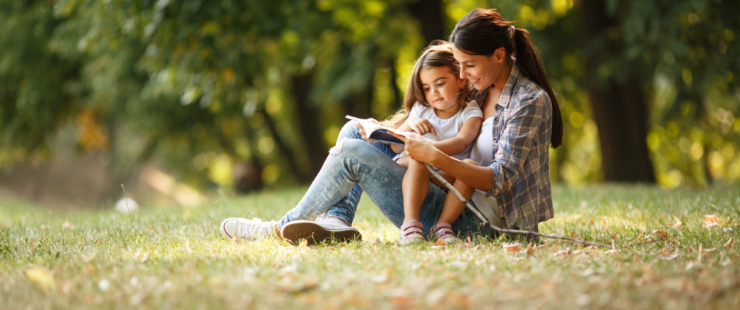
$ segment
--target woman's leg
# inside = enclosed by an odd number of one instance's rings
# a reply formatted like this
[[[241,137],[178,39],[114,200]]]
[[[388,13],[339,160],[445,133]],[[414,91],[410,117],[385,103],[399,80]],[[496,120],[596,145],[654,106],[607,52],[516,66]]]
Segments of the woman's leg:
[[[359,201],[363,192],[359,185],[354,185],[350,192],[346,196],[333,206],[326,212],[326,216],[338,218],[351,226],[354,218]],[[355,121],[348,121],[343,127],[337,139],[337,145],[330,150],[330,154],[337,152],[341,152],[345,139],[362,139]],[[381,143],[371,143],[372,146],[390,158],[393,158],[396,154],[389,145]],[[315,218],[309,218],[306,220],[312,220]]]
[[[364,140],[348,139],[343,144],[341,151],[334,153],[328,157],[322,169],[299,204],[277,223],[281,227],[292,220],[311,218],[336,207],[339,202],[345,201],[346,196],[356,184],[366,192],[374,204],[378,206],[383,214],[397,227],[401,226],[404,218],[402,184],[406,169],[398,165],[385,154]],[[441,211],[445,197],[445,193],[441,188],[430,188],[423,201],[419,219],[425,226],[425,234],[434,225]],[[352,222],[353,218],[347,218],[347,222]]]

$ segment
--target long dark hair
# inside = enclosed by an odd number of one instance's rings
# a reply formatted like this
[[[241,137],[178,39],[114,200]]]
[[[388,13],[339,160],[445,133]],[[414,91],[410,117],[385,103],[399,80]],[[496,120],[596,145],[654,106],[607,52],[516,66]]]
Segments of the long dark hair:
[[[425,49],[415,63],[404,98],[403,109],[398,112],[387,120],[380,123],[385,126],[396,128],[403,124],[412,108],[416,102],[425,106],[429,106],[424,93],[420,76],[422,69],[432,67],[447,67],[456,78],[459,78],[460,72],[460,67],[453,55],[451,43],[440,40],[435,40]],[[460,91],[456,99],[457,106],[461,109],[470,99],[471,90],[468,81]]]
[[[552,105],[553,114],[551,144],[554,149],[563,144],[563,122],[557,99],[549,82],[537,48],[532,43],[529,38],[527,30],[513,27],[511,23],[507,21],[494,9],[482,9],[478,8],[468,13],[458,22],[450,36],[450,42],[463,51],[472,55],[479,55],[492,56],[497,49],[503,47],[508,58],[513,54],[516,58],[516,65],[522,74],[544,89],[550,98]]]

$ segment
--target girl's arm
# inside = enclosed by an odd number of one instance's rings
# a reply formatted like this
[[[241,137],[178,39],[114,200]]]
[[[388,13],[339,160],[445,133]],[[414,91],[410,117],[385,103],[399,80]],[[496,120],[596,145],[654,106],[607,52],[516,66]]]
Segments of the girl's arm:
[[[422,135],[430,132],[436,135],[436,132],[430,122],[424,118],[409,116],[396,130],[407,132],[415,131]],[[403,145],[395,144],[391,144],[392,150],[396,153],[401,153],[404,147]]]
[[[434,146],[443,152],[448,155],[453,155],[458,154],[468,149],[478,135],[482,124],[482,118],[478,117],[471,117],[464,122],[462,127],[455,137],[437,142],[433,142]]]

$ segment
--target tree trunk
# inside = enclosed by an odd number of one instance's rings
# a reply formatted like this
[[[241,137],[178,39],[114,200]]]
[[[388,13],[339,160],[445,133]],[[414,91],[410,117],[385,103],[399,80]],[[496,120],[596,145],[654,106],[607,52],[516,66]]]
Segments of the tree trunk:
[[[292,76],[292,90],[296,107],[297,116],[296,121],[306,153],[310,166],[309,172],[306,180],[313,180],[321,168],[328,154],[328,149],[323,138],[323,133],[319,121],[320,109],[310,103],[309,97],[312,86],[313,75],[309,74]]]
[[[414,17],[418,20],[421,25],[421,30],[427,45],[434,40],[441,39],[446,39],[447,31],[445,26],[442,8],[443,4],[441,0],[430,0],[422,1],[420,0],[409,5],[409,10]]]
[[[597,71],[602,61],[610,59],[610,52],[618,55],[623,52],[617,18],[607,15],[605,1],[601,0],[581,1],[586,45],[591,47],[601,41],[606,43],[599,49],[590,49],[597,52],[588,53],[585,58],[585,79],[596,123],[598,127],[602,156],[602,167],[605,181],[634,182],[655,182],[654,170],[649,156],[646,142],[647,132],[647,110],[639,76],[633,73],[627,74],[623,81],[613,77],[605,81],[598,78]],[[621,67],[616,70],[630,70],[630,68]]]

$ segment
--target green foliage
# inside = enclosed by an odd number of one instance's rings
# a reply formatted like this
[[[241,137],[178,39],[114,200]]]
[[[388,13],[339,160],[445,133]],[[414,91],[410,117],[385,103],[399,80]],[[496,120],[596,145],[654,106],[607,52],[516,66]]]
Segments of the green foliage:
[[[72,128],[76,135],[76,151],[111,154],[111,168],[118,177],[111,188],[133,177],[142,161],[156,160],[179,178],[202,189],[231,185],[233,166],[246,162],[260,167],[263,184],[289,184],[309,180],[313,162],[305,153],[309,145],[331,146],[346,113],[381,118],[395,112],[412,64],[424,45],[420,23],[409,12],[410,1],[197,1],[1,1],[0,24],[5,30],[1,37],[0,60],[0,167],[10,167],[20,161],[55,156],[49,148],[62,128]],[[506,18],[531,31],[559,99],[565,122],[565,147],[552,152],[552,178],[575,184],[601,180],[601,162],[597,127],[592,118],[585,81],[625,78],[628,71],[636,70],[649,103],[650,132],[647,141],[661,185],[703,185],[712,180],[730,182],[740,178],[740,120],[738,79],[740,22],[732,15],[739,8],[737,2],[713,0],[657,1],[607,1],[608,12],[619,24],[587,47],[582,41],[584,29],[581,6],[572,0],[485,1],[443,0],[448,28],[474,7],[497,7]],[[581,62],[589,55],[599,55],[598,76],[587,76]],[[300,111],[310,111],[318,132],[306,131]],[[618,52],[605,45],[609,39],[621,42],[624,52]],[[296,82],[307,81],[308,94],[300,98]]]

